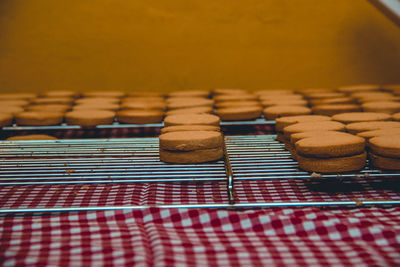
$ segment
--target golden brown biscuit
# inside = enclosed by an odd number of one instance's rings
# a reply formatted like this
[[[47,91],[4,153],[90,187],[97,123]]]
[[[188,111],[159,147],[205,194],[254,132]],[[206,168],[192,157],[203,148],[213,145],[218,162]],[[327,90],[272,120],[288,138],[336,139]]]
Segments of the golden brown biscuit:
[[[94,91],[90,92],[87,92],[82,94],[86,97],[113,97],[120,98],[126,95],[126,93],[121,91]]]
[[[220,108],[215,110],[216,114],[220,117],[222,121],[233,121],[248,120],[252,120],[258,118],[262,115],[262,108],[258,106],[253,106],[255,107],[240,107]]]
[[[63,114],[61,113],[49,112],[41,111],[27,111],[16,114],[15,117],[17,125],[26,126],[44,126],[57,125],[62,123],[63,119]]]
[[[395,158],[400,158],[400,134],[395,134],[391,135],[387,135],[374,137],[370,139],[369,140],[369,146],[371,150],[374,154],[386,157]]]
[[[158,123],[162,122],[163,116],[164,116],[164,112],[157,110],[124,110],[117,113],[117,118],[118,122],[124,123],[137,124],[145,124]]]
[[[167,107],[169,110],[182,108],[186,108],[204,106],[212,107],[214,102],[213,100],[199,97],[194,97],[188,98],[190,97],[186,98],[180,98],[168,99],[167,102]]]
[[[185,108],[175,109],[167,111],[166,115],[169,116],[169,115],[184,114],[198,114],[213,113],[214,110],[213,107],[205,106],[201,106],[199,107]]]
[[[117,111],[120,107],[120,105],[119,104],[111,103],[90,103],[89,102],[82,104],[78,104],[74,106],[73,105],[73,110],[104,110]]]
[[[161,97],[127,97],[122,99],[122,104],[128,102],[151,102],[161,102],[165,103],[165,98]]]
[[[327,116],[317,115],[299,115],[297,116],[288,116],[277,118],[276,119],[275,130],[281,132],[282,132],[285,127],[296,123],[303,122],[311,122],[324,121],[328,121],[332,120],[331,117]]]
[[[258,99],[257,95],[252,94],[248,93],[249,94],[241,94],[223,95],[217,95],[213,97],[213,98],[215,102],[232,101],[248,101],[253,100],[253,101]]]
[[[337,98],[341,98],[347,96],[343,93],[337,92],[321,92],[319,93],[308,94],[307,97],[307,98],[312,99],[326,99]]]
[[[10,141],[14,141],[31,140],[57,140],[57,138],[53,136],[42,134],[33,134],[31,135],[23,135],[10,137],[5,140]]]
[[[174,132],[164,133],[159,136],[159,142],[160,148],[164,150],[175,151],[187,151],[200,150],[205,149],[218,148],[223,146],[223,136],[221,132],[213,131],[176,131]]]
[[[376,91],[380,90],[380,86],[379,85],[371,84],[361,84],[357,85],[352,85],[342,86],[337,88],[337,91],[347,93],[364,92]]]
[[[76,101],[72,98],[66,97],[48,97],[50,98],[44,97],[40,97],[42,98],[36,98],[31,100],[31,103],[34,104],[40,105],[43,104],[65,104],[70,105]]]
[[[396,121],[400,121],[400,112],[398,113],[396,113],[392,114],[392,119]]]
[[[263,95],[268,96],[275,95],[279,95],[294,94],[294,91],[289,89],[264,89],[262,90],[258,90],[254,91],[254,95],[255,94],[259,96]]]
[[[338,121],[346,124],[355,122],[372,121],[384,121],[391,120],[391,116],[390,115],[385,113],[369,112],[351,112],[349,113],[344,113],[336,114],[332,116],[332,120]]]
[[[141,101],[133,101],[125,102],[121,103],[120,108],[123,109],[148,109],[165,110],[167,106],[167,104],[163,101],[156,102],[154,101],[145,101],[139,100]]]
[[[305,138],[317,136],[324,136],[327,138],[328,138],[332,135],[336,136],[339,134],[348,134],[344,132],[335,131],[331,131],[321,130],[319,131],[311,131],[295,133],[290,136],[290,142],[293,146],[298,141]]]
[[[220,124],[220,119],[218,116],[210,114],[180,114],[176,115],[172,115],[168,116],[164,119],[164,126],[185,125],[208,125],[219,126]]]
[[[80,96],[80,93],[76,91],[70,90],[53,90],[51,91],[47,91],[40,93],[40,96],[45,97],[57,97],[55,98],[61,97],[76,98]]]
[[[350,95],[358,100],[360,100],[364,98],[370,98],[377,97],[375,98],[386,97],[393,97],[393,94],[389,92],[377,91],[373,91],[375,92],[355,92]]]
[[[12,124],[13,119],[13,115],[9,114],[0,113],[0,127],[9,126]]]
[[[217,108],[222,108],[239,107],[250,107],[261,106],[261,103],[258,101],[251,100],[249,101],[227,101],[217,102],[213,105]]]
[[[290,141],[290,136],[295,133],[313,131],[323,131],[321,130],[330,131],[344,131],[345,129],[345,125],[339,122],[333,121],[320,121],[316,122],[302,122],[290,125],[284,128],[283,131],[286,139]]]
[[[326,173],[332,173],[354,171],[359,170],[365,167],[366,163],[366,151],[361,154],[352,156],[329,158],[312,158],[303,156],[298,154],[297,156],[297,160],[301,169],[311,172]]]
[[[206,149],[202,150],[186,151],[170,151],[164,150],[160,148],[159,154],[160,160],[165,162],[172,163],[179,163],[183,164],[190,163],[201,163],[215,161],[220,160],[224,155],[222,146],[218,148]]]
[[[213,94],[215,95],[224,94],[247,94],[248,92],[248,91],[244,89],[234,88],[217,88],[213,90]]]
[[[343,133],[336,134],[330,134],[328,138],[323,135],[304,138],[300,140],[295,143],[295,147],[297,154],[300,154],[304,156],[311,157],[323,158],[338,157],[348,156],[360,154],[364,151],[365,147],[365,140],[362,138],[354,135]]]
[[[75,104],[93,104],[102,105],[102,103],[109,103],[118,104],[120,101],[120,99],[111,97],[107,98],[95,97],[83,97],[85,98],[80,98],[75,101]]]
[[[64,113],[69,110],[71,109],[71,107],[70,105],[62,104],[43,104],[39,105],[31,105],[26,107],[26,110],[33,111],[51,112]]]
[[[15,115],[24,111],[24,108],[16,106],[0,106],[0,113],[4,114],[8,114]]]
[[[16,99],[23,100],[29,100],[35,98],[36,98],[37,95],[33,93],[2,93],[4,94],[0,94],[0,99],[3,100],[18,100]]]
[[[168,96],[171,97],[202,97],[206,98],[210,96],[210,91],[208,90],[182,90],[178,91],[174,91],[169,93]]]
[[[346,125],[346,129],[349,133],[356,134],[362,132],[368,131],[381,129],[396,128],[400,128],[400,122],[394,121],[371,121],[367,122],[359,122],[351,123]]]
[[[326,104],[322,105],[316,105],[312,107],[312,112],[315,114],[321,115],[332,116],[336,114],[348,112],[357,112],[361,111],[361,107],[359,105],[353,104]]]
[[[395,113],[400,112],[400,102],[386,101],[381,101],[377,102],[370,102],[364,103],[361,105],[362,109],[366,112],[380,112],[392,114]]]
[[[374,137],[381,136],[391,135],[400,134],[400,128],[388,128],[386,129],[381,129],[368,131],[357,133],[357,136],[359,136],[365,139],[368,144],[369,140],[369,139]]]
[[[379,168],[383,169],[394,170],[400,170],[400,158],[394,158],[386,157],[374,154],[375,153],[370,152],[369,155],[370,160],[372,165]]]
[[[185,131],[215,131],[219,132],[221,130],[220,127],[216,126],[206,125],[179,125],[175,126],[171,126],[165,127],[161,129],[161,134],[168,133],[168,132]]]
[[[261,105],[265,108],[275,106],[283,106],[281,105],[288,106],[306,106],[308,105],[308,101],[303,99],[293,99],[295,100],[288,99],[290,100],[282,99],[274,99],[270,100],[265,100],[261,101]]]
[[[313,105],[318,105],[335,104],[333,105],[340,104],[356,104],[356,100],[354,98],[350,97],[340,97],[336,98],[331,98],[313,99],[309,100],[310,104]]]
[[[311,113],[311,109],[303,106],[290,106],[292,105],[285,106],[281,105],[283,106],[274,106],[266,108],[263,111],[264,117],[268,120],[274,120],[277,118],[285,116],[304,115],[312,114]]]
[[[298,94],[287,94],[283,95],[261,95],[258,97],[260,101],[269,101],[278,100],[287,101],[292,100],[290,101],[297,100],[304,100],[304,98],[302,95]]]
[[[0,98],[0,106],[9,106],[24,107],[28,105],[29,103],[29,101],[27,100],[18,99],[14,100],[1,100]]]
[[[114,120],[115,114],[115,112],[103,110],[75,110],[77,111],[72,111],[65,114],[65,117],[67,124],[72,125],[78,125],[82,126],[89,127],[100,125],[105,125],[112,124]]]

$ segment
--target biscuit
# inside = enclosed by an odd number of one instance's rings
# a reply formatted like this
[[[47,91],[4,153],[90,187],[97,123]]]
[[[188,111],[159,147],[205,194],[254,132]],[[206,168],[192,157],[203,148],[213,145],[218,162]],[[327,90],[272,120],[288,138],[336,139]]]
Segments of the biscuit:
[[[162,97],[127,97],[122,99],[122,103],[133,102],[147,102],[145,103],[152,102],[161,102],[165,103],[165,99]]]
[[[135,124],[145,124],[158,123],[162,122],[163,116],[164,116],[164,112],[157,110],[124,110],[117,113],[117,118],[118,122],[124,123]]]
[[[14,100],[1,100],[0,98],[0,106],[10,106],[23,107],[28,105],[29,103],[29,101],[27,100],[18,99]]]
[[[176,115],[172,115],[168,116],[164,119],[164,126],[185,125],[208,125],[219,126],[220,124],[220,119],[218,116],[210,114],[180,114]]]
[[[371,84],[360,84],[358,85],[352,85],[342,86],[337,88],[337,91],[345,93],[364,92],[368,92],[381,90],[379,85]]]
[[[167,111],[166,115],[169,116],[169,115],[184,114],[200,114],[209,113],[213,113],[214,110],[213,107],[205,106],[199,106],[201,107],[183,108],[175,109]]]
[[[255,107],[238,107],[222,108],[216,109],[215,113],[219,116],[222,121],[229,121],[252,120],[258,118],[262,115],[262,108],[258,106],[253,106]]]
[[[168,132],[185,131],[215,131],[219,132],[221,130],[220,127],[216,126],[206,125],[179,125],[175,126],[171,126],[165,127],[161,129],[161,134],[168,133]]]
[[[9,141],[13,141],[30,140],[57,140],[57,138],[49,135],[41,134],[33,134],[31,135],[23,135],[10,137],[5,140]]]
[[[400,170],[400,158],[393,158],[380,156],[370,152],[369,155],[370,161],[373,166],[384,169],[393,170]]]
[[[290,125],[293,124],[301,122],[308,122],[325,121],[329,121],[332,119],[328,116],[316,115],[300,115],[296,116],[288,116],[277,118],[276,117],[275,124],[275,130],[281,132],[282,132],[285,127]]]
[[[208,90],[182,90],[178,91],[174,91],[169,93],[168,96],[171,97],[202,97],[206,98],[210,96],[210,91]]]
[[[264,117],[268,120],[274,120],[279,117],[287,116],[300,115],[306,115],[311,114],[311,109],[303,106],[296,106],[286,105],[288,106],[281,105],[283,106],[277,105],[279,106],[274,106],[265,108],[263,111]]]
[[[213,105],[217,108],[222,108],[239,107],[252,107],[261,106],[261,103],[258,101],[250,100],[248,101],[227,101],[217,102]]]
[[[72,111],[65,114],[65,117],[67,124],[72,125],[78,125],[82,126],[89,127],[100,125],[105,125],[112,124],[114,120],[115,114],[115,112],[103,110],[75,110],[77,111]]]
[[[246,94],[248,93],[247,90],[236,88],[217,88],[213,90],[213,94],[215,95],[224,94]]]
[[[356,104],[356,100],[354,98],[350,97],[340,97],[336,98],[331,98],[313,99],[309,100],[310,104],[313,105],[318,105],[335,104],[333,105],[340,104]]]
[[[354,135],[343,133],[336,134],[330,134],[328,139],[326,136],[322,135],[304,138],[300,140],[295,143],[295,147],[297,154],[300,154],[304,156],[321,158],[338,157],[349,156],[359,154],[363,152],[365,148],[365,140],[362,138]]]
[[[169,163],[180,163],[184,164],[189,163],[201,163],[215,161],[219,160],[224,157],[223,147],[207,149],[202,150],[186,151],[170,151],[164,150],[160,148],[159,152],[160,160]]]
[[[302,122],[290,125],[284,128],[283,131],[286,139],[290,141],[290,136],[295,133],[313,131],[345,131],[345,125],[339,122],[333,121],[319,121],[315,122]]]
[[[104,110],[115,111],[119,109],[120,107],[120,105],[119,104],[111,103],[90,103],[89,102],[82,104],[78,104],[74,106],[73,105],[73,110]]]
[[[267,101],[276,100],[274,101],[280,100],[284,101],[295,100],[304,100],[304,98],[302,95],[298,94],[288,94],[284,95],[261,95],[258,97],[260,101]]]
[[[223,136],[220,132],[214,131],[177,131],[173,132],[165,133],[159,136],[159,142],[160,148],[164,150],[175,151],[188,151],[208,149],[222,147],[223,145]]]
[[[148,109],[165,110],[167,106],[167,104],[163,101],[156,102],[154,101],[144,101],[140,100],[138,101],[130,101],[121,103],[120,108],[123,109]]]
[[[399,90],[400,90],[400,84],[385,84],[387,85],[382,85],[382,89],[386,91],[395,92]]]
[[[400,122],[394,121],[370,121],[366,122],[359,122],[351,123],[346,125],[346,129],[349,133],[356,134],[362,132],[368,131],[381,129],[396,128],[400,128]]]
[[[369,146],[371,151],[376,155],[378,155],[391,158],[400,158],[400,134],[395,134],[391,135],[387,135],[374,137],[370,139],[369,140]]]
[[[54,97],[46,98],[48,97],[43,97],[41,98],[36,98],[31,100],[31,103],[34,104],[65,104],[70,105],[76,101],[72,98],[66,97]]]
[[[113,97],[108,98],[100,97],[87,97],[83,98],[80,98],[76,100],[75,99],[75,104],[93,104],[102,105],[102,103],[110,103],[117,104],[121,101],[117,98],[113,98]]]
[[[354,171],[359,170],[364,168],[366,164],[366,151],[358,155],[342,157],[326,158],[314,158],[306,157],[301,155],[297,155],[297,159],[300,168],[306,171],[312,172],[325,173],[332,173]]]
[[[312,107],[312,112],[315,114],[321,115],[332,116],[336,114],[348,112],[357,112],[361,111],[361,107],[359,105],[353,104],[325,104],[321,105],[316,105]]]
[[[265,89],[261,90],[257,90],[253,93],[259,96],[264,95],[266,96],[271,95],[279,95],[294,94],[294,91],[289,89]]]
[[[0,127],[9,126],[12,124],[13,119],[13,115],[9,114],[6,114],[0,113]]]
[[[40,111],[24,111],[26,112],[22,112],[15,115],[15,118],[17,125],[26,126],[48,126],[61,124],[63,120],[63,114],[61,113],[50,112]]]
[[[381,136],[389,135],[400,134],[400,128],[388,128],[386,129],[381,129],[368,131],[357,133],[357,136],[359,136],[365,139],[368,144],[369,140],[369,139],[374,137]]]
[[[384,121],[391,120],[391,116],[390,115],[385,113],[369,112],[351,112],[349,113],[344,113],[336,114],[332,116],[332,120],[341,122],[346,124],[355,122],[372,121]]]
[[[251,94],[237,94],[227,95],[223,94],[225,95],[217,95],[213,97],[213,98],[215,102],[230,101],[246,101],[253,100],[253,101],[258,99],[257,95]]]
[[[0,106],[0,113],[4,114],[8,114],[15,115],[24,111],[24,108],[16,106]]]
[[[308,105],[308,101],[303,99],[288,99],[290,100],[284,99],[272,99],[268,100],[263,100],[262,99],[261,104],[264,108],[274,106],[283,106],[281,105],[288,106],[306,106]]]
[[[373,92],[356,92],[351,94],[352,97],[357,99],[358,100],[365,98],[369,98],[378,97],[376,98],[383,97],[392,97],[393,95],[393,94],[389,92],[375,91]]]
[[[61,97],[76,98],[80,96],[80,93],[76,91],[70,90],[55,90],[53,91],[47,91],[40,93],[40,96],[45,97]]]
[[[381,101],[377,102],[371,102],[363,103],[361,106],[364,111],[369,112],[379,112],[392,114],[398,112],[400,112],[400,102],[386,101]]]
[[[2,93],[4,94],[0,94],[0,99],[3,100],[18,100],[16,99],[23,100],[29,100],[35,98],[37,95],[33,93]]]
[[[317,136],[324,136],[327,138],[328,138],[332,135],[336,136],[339,134],[348,134],[344,132],[335,131],[331,131],[321,130],[319,131],[311,131],[295,133],[290,136],[290,143],[293,145],[298,141],[305,138]]]
[[[64,113],[69,110],[71,109],[71,107],[70,105],[62,104],[42,104],[40,105],[33,105],[26,107],[26,110],[32,111],[36,111],[51,112]]]
[[[204,106],[212,107],[214,102],[213,100],[199,97],[194,97],[188,98],[190,97],[186,98],[179,98],[169,99],[168,101],[167,108],[171,110],[172,109],[186,108]]]
[[[82,94],[86,97],[113,97],[120,98],[126,95],[127,94],[121,91],[93,91],[91,92],[87,92]]]
[[[309,94],[308,93],[307,98],[312,99],[324,99],[339,98],[347,96],[343,93],[337,92],[320,92],[318,93]]]

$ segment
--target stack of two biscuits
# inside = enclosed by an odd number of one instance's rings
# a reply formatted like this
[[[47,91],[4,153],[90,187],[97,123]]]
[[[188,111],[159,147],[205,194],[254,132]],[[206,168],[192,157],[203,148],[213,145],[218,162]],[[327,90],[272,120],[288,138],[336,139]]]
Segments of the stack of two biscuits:
[[[159,138],[159,152],[160,160],[169,163],[200,163],[214,161],[221,159],[224,154],[224,139],[219,127],[220,121],[219,117],[211,114],[192,114],[184,115],[180,114],[167,116],[164,121],[165,128],[162,129]]]
[[[366,165],[365,139],[345,132],[345,125],[339,122],[327,120],[314,122],[301,122],[290,125],[284,128],[284,138],[289,139],[292,146],[292,152],[293,156],[299,163],[299,167],[304,170],[314,172],[328,173],[339,172],[353,171],[361,169]]]

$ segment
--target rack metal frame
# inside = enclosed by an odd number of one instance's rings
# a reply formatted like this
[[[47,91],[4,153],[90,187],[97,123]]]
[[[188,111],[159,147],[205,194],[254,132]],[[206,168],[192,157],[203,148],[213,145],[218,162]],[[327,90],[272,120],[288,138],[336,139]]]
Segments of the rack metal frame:
[[[235,181],[278,179],[311,179],[310,173],[299,170],[296,162],[290,159],[289,152],[285,151],[282,144],[274,140],[275,135],[260,135],[256,136],[226,136],[224,147],[225,156],[223,161],[201,164],[167,164],[159,161],[158,154],[158,138],[102,139],[82,139],[31,141],[4,141],[0,142],[0,176],[0,186],[74,184],[109,184],[163,182],[224,182],[227,186],[228,203],[152,205],[102,206],[73,207],[0,209],[0,214],[40,212],[44,213],[51,212],[141,209],[150,207],[169,208],[228,208],[232,209],[255,208],[288,207],[307,207],[314,206],[334,207],[387,206],[400,205],[400,191],[396,198],[383,200],[325,201],[313,201],[236,203],[235,198]],[[331,179],[335,178],[348,179],[364,177],[368,179],[381,178],[400,178],[400,172],[389,172],[367,167],[359,172],[320,175],[324,179]]]

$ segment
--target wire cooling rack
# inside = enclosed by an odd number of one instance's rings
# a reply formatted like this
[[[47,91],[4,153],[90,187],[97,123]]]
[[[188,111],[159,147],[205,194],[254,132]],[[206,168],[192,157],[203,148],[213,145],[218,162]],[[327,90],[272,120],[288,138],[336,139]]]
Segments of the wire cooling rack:
[[[277,142],[274,135],[258,135],[254,136],[225,136],[225,159],[216,162],[201,164],[168,164],[160,161],[158,155],[158,138],[96,139],[82,139],[35,141],[0,141],[0,214],[20,212],[49,212],[95,210],[138,209],[153,206],[171,208],[249,208],[323,206],[347,206],[352,207],[378,205],[400,205],[400,173],[383,171],[367,167],[359,172],[332,174],[310,174],[299,169],[297,162],[291,159],[290,154],[281,143]]]

